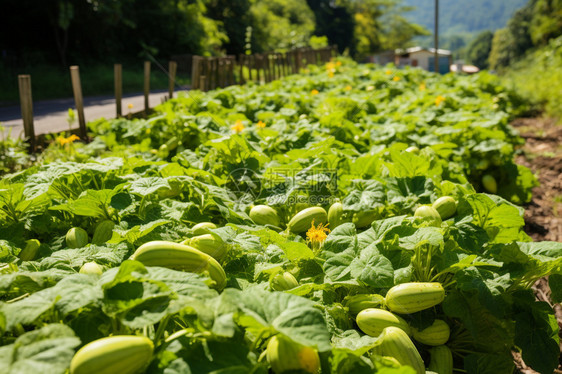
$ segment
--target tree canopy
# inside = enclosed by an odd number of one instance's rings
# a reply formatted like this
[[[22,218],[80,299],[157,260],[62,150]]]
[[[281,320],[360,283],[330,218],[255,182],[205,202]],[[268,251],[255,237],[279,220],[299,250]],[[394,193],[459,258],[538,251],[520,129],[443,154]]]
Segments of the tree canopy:
[[[555,38],[562,35],[562,0],[529,0],[525,6],[516,12],[512,18],[510,19],[506,28],[496,31],[492,43],[489,59],[490,67],[494,69],[500,69],[509,65],[516,61],[526,54],[529,50],[546,45],[550,39]]]
[[[399,1],[380,0],[190,0],[2,0],[3,14],[9,15],[0,24],[0,50],[3,56],[14,56],[21,65],[42,63],[67,65],[87,61],[109,62],[133,60],[150,55],[161,59],[177,54],[222,55],[287,49],[309,45],[311,40],[318,41],[318,37],[326,37],[330,44],[337,44],[341,51],[348,50],[351,55],[359,58],[382,50],[404,47],[412,37],[425,33],[424,29],[407,21],[402,15],[405,9],[399,5]]]

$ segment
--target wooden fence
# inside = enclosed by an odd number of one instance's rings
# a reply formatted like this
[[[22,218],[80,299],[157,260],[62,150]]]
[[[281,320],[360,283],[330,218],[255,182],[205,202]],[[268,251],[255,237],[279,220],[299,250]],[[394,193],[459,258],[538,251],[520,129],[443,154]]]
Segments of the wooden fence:
[[[197,89],[205,91],[236,84],[243,84],[249,81],[261,83],[269,82],[291,74],[297,74],[305,65],[324,63],[338,55],[336,46],[319,49],[301,48],[284,53],[269,53],[249,55],[230,56],[220,57],[206,57],[186,55],[174,56],[177,60],[170,61],[168,68],[169,83],[168,98],[173,98],[177,71],[187,72],[191,67],[192,78],[191,89]],[[31,79],[30,75],[19,75],[20,103],[24,125],[24,133],[30,144],[30,151],[34,152],[37,144],[34,130]],[[71,66],[70,71],[75,104],[79,122],[79,134],[82,140],[88,142],[80,76],[78,66]],[[116,117],[122,117],[122,64],[115,64],[114,69]],[[149,104],[151,62],[144,61],[144,113],[147,114],[150,109]]]
[[[213,57],[192,56],[192,83],[191,88],[206,91],[235,84],[243,84],[249,81],[260,82],[269,82],[291,74],[296,74],[304,67],[309,64],[325,63],[338,54],[336,46],[318,49],[304,48],[295,49],[285,53],[278,53],[274,52],[250,55],[240,54],[237,60],[235,56]]]

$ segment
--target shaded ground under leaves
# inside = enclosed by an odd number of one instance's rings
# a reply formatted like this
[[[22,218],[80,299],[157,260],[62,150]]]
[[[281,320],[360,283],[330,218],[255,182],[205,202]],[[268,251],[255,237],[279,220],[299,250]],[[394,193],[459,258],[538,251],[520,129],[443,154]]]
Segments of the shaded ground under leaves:
[[[516,159],[517,163],[529,167],[538,177],[541,186],[533,188],[533,200],[526,206],[525,215],[525,230],[536,242],[545,240],[562,242],[562,125],[556,125],[556,120],[544,118],[521,118],[515,120],[511,125],[517,129],[526,142]],[[560,329],[562,330],[562,308],[560,304],[552,304],[550,297],[550,290],[547,279],[542,278],[533,287],[537,299],[549,303],[555,311]],[[518,353],[514,353],[514,358],[518,372],[524,374],[538,373],[526,366]],[[559,368],[554,372],[562,374],[562,353]]]

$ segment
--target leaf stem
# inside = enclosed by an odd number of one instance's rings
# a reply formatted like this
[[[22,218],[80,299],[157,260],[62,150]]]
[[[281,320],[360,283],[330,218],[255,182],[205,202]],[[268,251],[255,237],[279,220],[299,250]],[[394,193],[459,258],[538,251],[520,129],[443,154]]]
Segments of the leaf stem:
[[[160,340],[161,340],[162,336],[163,335],[168,324],[168,322],[170,318],[170,316],[165,316],[160,322],[157,330],[155,334],[154,341],[157,345]]]

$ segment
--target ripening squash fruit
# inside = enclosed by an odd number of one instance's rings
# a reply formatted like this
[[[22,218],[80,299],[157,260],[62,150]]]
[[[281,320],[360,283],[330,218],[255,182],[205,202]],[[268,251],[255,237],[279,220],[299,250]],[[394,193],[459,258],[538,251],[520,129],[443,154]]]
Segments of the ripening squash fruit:
[[[83,229],[79,227],[72,227],[67,233],[65,239],[66,239],[66,243],[69,248],[82,248],[88,244],[88,236],[87,232]]]
[[[372,308],[380,308],[384,303],[384,297],[380,295],[376,294],[356,294],[358,295],[349,296],[344,299],[344,305],[352,316],[356,316],[360,312],[365,309]]]
[[[430,349],[430,360],[429,369],[439,374],[453,374],[453,359],[451,350],[445,345],[439,345],[441,346],[436,346]]]
[[[310,229],[313,221],[315,225],[324,224],[326,223],[328,218],[327,213],[322,207],[311,207],[300,211],[291,219],[287,225],[288,230],[293,233],[299,234],[304,232]]]
[[[385,297],[386,306],[393,312],[401,314],[408,314],[417,312],[432,307],[441,303],[444,299],[445,295],[445,291],[441,284],[437,282],[411,282],[397,285],[391,288],[387,293]]]
[[[214,223],[210,222],[202,222],[197,224],[192,227],[192,232],[194,236],[202,235],[208,233],[207,229],[216,229],[217,227]]]
[[[317,351],[311,347],[301,345],[284,336],[276,335],[271,338],[267,345],[266,354],[267,360],[276,374],[281,374],[286,372],[299,370],[313,374],[318,372],[320,368],[320,361]]]
[[[94,274],[101,275],[103,272],[103,270],[100,265],[99,265],[95,262],[87,262],[82,265],[79,271],[79,273],[84,274]]]
[[[363,310],[357,314],[356,322],[360,329],[365,333],[370,336],[376,337],[380,335],[385,328],[391,326],[397,327],[403,330],[409,335],[410,333],[410,328],[407,322],[399,316],[386,310],[375,308],[369,308]]]
[[[494,194],[497,193],[497,183],[495,179],[492,175],[488,174],[485,174],[482,178],[482,184],[485,190],[490,193]]]
[[[227,246],[225,242],[219,237],[215,235],[209,234],[203,234],[196,236],[192,237],[189,241],[189,245],[211,256],[219,261],[225,257],[227,253]]]
[[[455,215],[456,211],[456,202],[454,198],[450,196],[444,196],[437,199],[432,205],[432,206],[439,214],[442,220],[445,220]]]
[[[41,245],[38,239],[31,239],[26,241],[26,246],[19,254],[19,258],[23,261],[30,261],[34,260]]]
[[[438,211],[431,206],[423,205],[418,207],[414,213],[414,217],[422,220],[428,223],[433,226],[440,227],[442,222],[442,219]]]
[[[409,153],[415,153],[415,154],[419,153],[420,150],[419,149],[417,146],[411,146],[405,149],[405,151]]]
[[[146,337],[138,336],[133,336],[117,335],[96,340],[85,345],[75,354],[70,363],[70,374],[141,374],[151,361],[154,348],[152,341]]]
[[[445,344],[449,340],[450,334],[450,328],[446,322],[439,319],[435,319],[432,325],[422,330],[413,329],[413,336],[415,340],[426,345],[437,346]]]
[[[266,205],[258,205],[253,207],[250,211],[249,215],[253,222],[259,225],[271,225],[279,227],[280,225],[280,219],[276,210],[273,208]]]
[[[111,239],[113,233],[113,229],[116,224],[112,221],[108,220],[104,220],[97,225],[92,238],[92,244],[99,245],[106,243],[107,241]]]
[[[343,205],[341,202],[337,201],[331,205],[328,211],[328,218],[329,228],[332,230],[338,226],[342,223],[343,209]]]
[[[147,266],[157,266],[198,273],[207,272],[211,278],[215,283],[215,288],[222,290],[226,285],[226,273],[220,264],[211,256],[199,250],[187,245],[166,241],[151,241],[140,246],[131,256],[131,260],[135,260],[140,262]]]
[[[374,349],[374,353],[379,355],[393,357],[402,365],[407,365],[413,368],[417,374],[425,374],[425,366],[420,354],[414,344],[405,331],[400,328],[391,326],[385,328],[379,338],[382,341]]]
[[[299,284],[295,277],[291,273],[287,272],[281,272],[276,274],[270,278],[270,287],[274,290],[279,291],[283,291],[292,289],[298,286]]]

